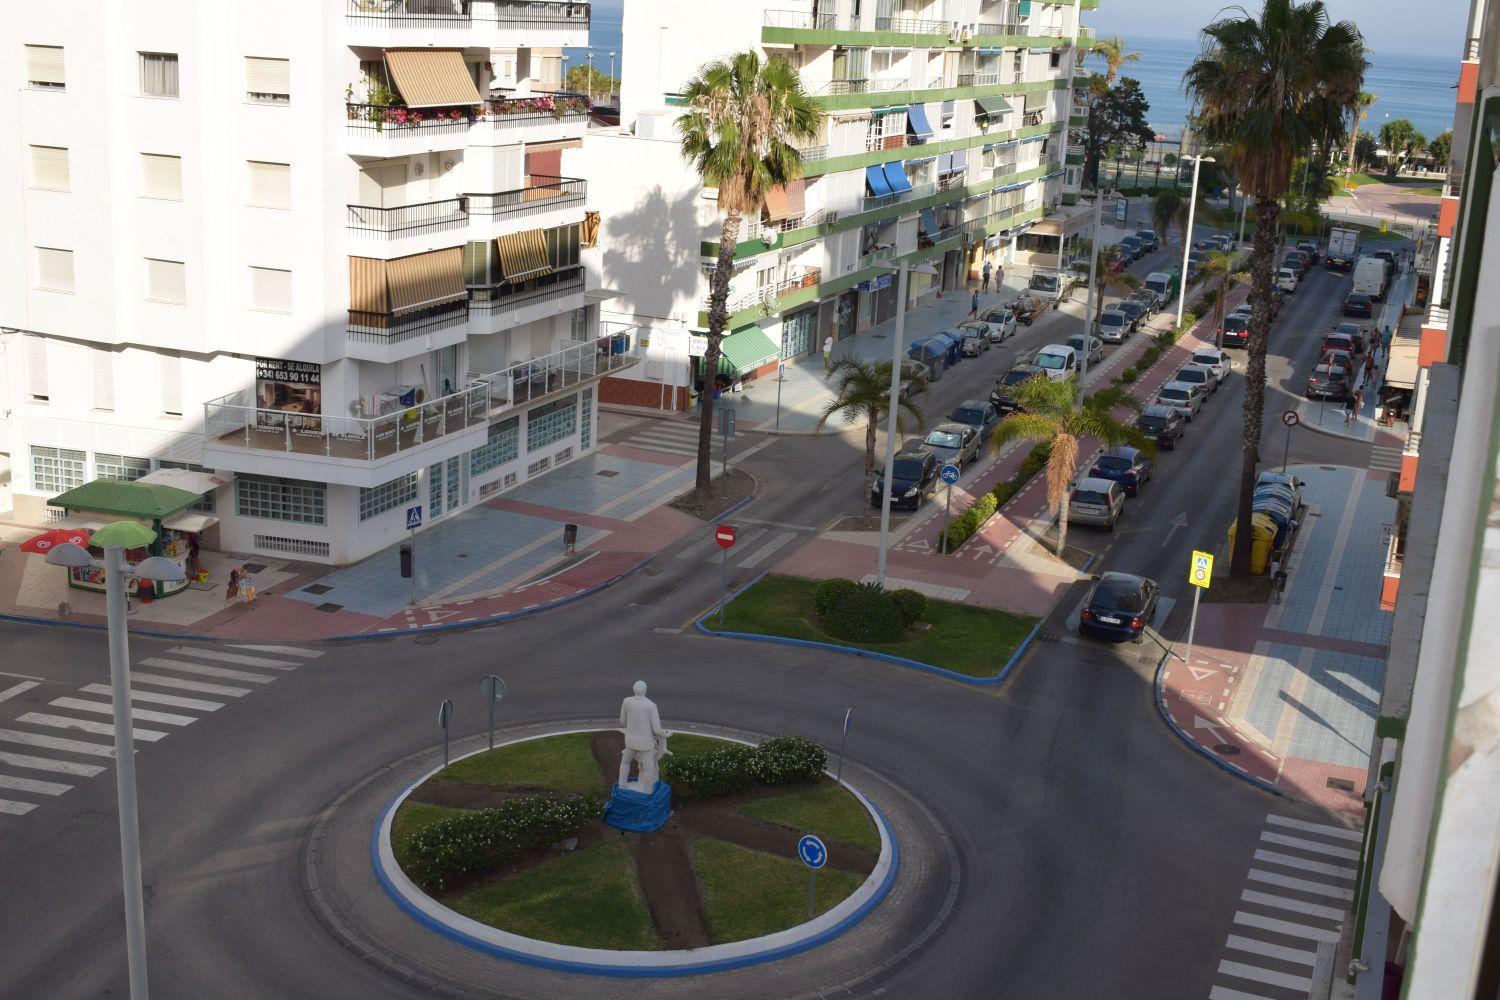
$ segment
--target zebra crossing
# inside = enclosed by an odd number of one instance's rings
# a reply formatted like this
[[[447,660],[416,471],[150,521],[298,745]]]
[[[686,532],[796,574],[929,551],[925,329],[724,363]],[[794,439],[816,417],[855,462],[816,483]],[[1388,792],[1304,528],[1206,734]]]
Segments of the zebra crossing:
[[[1396,447],[1380,445],[1372,445],[1369,466],[1370,470],[1389,472],[1399,472],[1401,468],[1403,451],[1402,447]]]
[[[643,450],[685,457],[696,457],[699,430],[697,424],[658,420],[647,420],[644,427],[618,443]]]
[[[1269,814],[1259,837],[1217,969],[1208,1000],[1306,1000],[1312,991],[1314,966],[1329,966],[1353,898],[1361,838],[1360,831]]]
[[[0,723],[0,815],[22,816],[72,789],[79,780],[99,776],[114,757],[113,694],[110,684],[88,683]],[[322,656],[322,651],[285,645],[238,644],[208,647],[179,645],[136,661],[131,672],[131,714],[136,745],[153,744]],[[37,682],[25,682],[0,691],[0,703],[38,688]]]
[[[751,571],[760,567],[773,557],[791,551],[785,548],[800,536],[811,536],[818,528],[790,525],[769,525],[748,525],[742,530],[727,557],[730,566]],[[702,537],[685,547],[676,554],[677,560],[698,561],[717,565],[726,557],[716,544],[711,529]]]

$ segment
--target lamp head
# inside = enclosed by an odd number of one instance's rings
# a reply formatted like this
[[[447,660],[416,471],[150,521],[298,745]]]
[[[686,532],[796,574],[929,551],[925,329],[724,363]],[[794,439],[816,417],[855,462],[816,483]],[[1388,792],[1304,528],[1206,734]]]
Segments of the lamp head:
[[[130,568],[130,573],[138,579],[160,582],[182,582],[185,578],[185,571],[181,564],[161,556],[151,556]]]
[[[50,548],[44,557],[48,564],[73,568],[91,567],[95,564],[93,558],[85,548],[73,543],[61,543]]]

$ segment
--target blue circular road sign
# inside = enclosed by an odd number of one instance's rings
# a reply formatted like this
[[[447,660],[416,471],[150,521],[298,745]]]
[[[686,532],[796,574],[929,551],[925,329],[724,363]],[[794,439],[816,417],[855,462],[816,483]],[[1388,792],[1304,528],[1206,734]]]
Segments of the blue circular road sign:
[[[826,847],[819,837],[813,835],[804,835],[799,841],[797,851],[799,859],[808,867],[815,870],[825,866],[828,858]]]
[[[957,483],[961,475],[961,470],[957,465],[947,464],[940,469],[940,475],[943,481],[950,485]]]

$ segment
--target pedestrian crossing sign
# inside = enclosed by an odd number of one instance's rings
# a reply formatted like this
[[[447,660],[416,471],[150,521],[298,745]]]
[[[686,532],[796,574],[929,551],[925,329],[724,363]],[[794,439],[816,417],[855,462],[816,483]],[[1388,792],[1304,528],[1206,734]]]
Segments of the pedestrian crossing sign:
[[[1189,581],[1192,585],[1206,589],[1210,587],[1213,563],[1213,557],[1210,553],[1194,550],[1192,554],[1192,560]]]

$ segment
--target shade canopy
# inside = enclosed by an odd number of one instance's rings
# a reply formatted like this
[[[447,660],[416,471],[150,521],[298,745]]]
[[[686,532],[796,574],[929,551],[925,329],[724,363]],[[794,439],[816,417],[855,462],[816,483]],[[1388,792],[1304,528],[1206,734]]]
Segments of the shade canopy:
[[[201,494],[166,485],[110,480],[96,480],[65,492],[52,500],[51,505],[70,511],[91,511],[149,520],[159,520],[177,513],[200,502]],[[121,522],[111,522],[95,533],[95,537],[102,532]]]
[[[977,113],[984,116],[995,117],[1004,115],[1013,110],[1011,106],[1004,98],[996,96],[976,98]]]
[[[161,468],[139,478],[136,482],[141,483],[166,485],[202,495],[211,493],[221,486],[227,485],[227,481],[208,472],[174,468]]]
[[[738,376],[780,359],[780,350],[760,326],[751,324],[739,329],[721,341],[721,356],[718,368],[719,373]]]
[[[890,196],[892,192],[881,165],[868,165],[866,171],[867,187],[870,195],[877,198]]]
[[[20,552],[45,555],[55,547],[64,544],[69,544],[82,547],[88,545],[91,531],[80,528],[56,528],[24,541],[19,547]]]
[[[925,139],[932,136],[934,132],[925,114],[925,107],[920,104],[913,104],[908,109],[908,131],[917,137]]]
[[[90,544],[97,547],[116,546],[129,549],[146,547],[156,539],[157,535],[155,531],[136,521],[122,520],[107,524],[92,535]]]
[[[409,108],[480,104],[482,100],[461,51],[457,49],[388,49],[385,53],[385,60],[392,82]]]
[[[463,248],[453,247],[388,260],[350,256],[350,309],[370,314],[400,314],[467,297],[463,269]]]
[[[500,236],[496,241],[503,274],[507,282],[515,282],[551,273],[552,268],[547,250],[545,233],[541,228]]]
[[[920,224],[922,232],[930,238],[935,240],[939,230],[939,228],[935,212],[932,208],[923,208],[920,213]]]
[[[912,191],[912,186],[906,174],[904,163],[896,161],[884,164],[884,171],[888,186],[893,194],[902,194]]]

